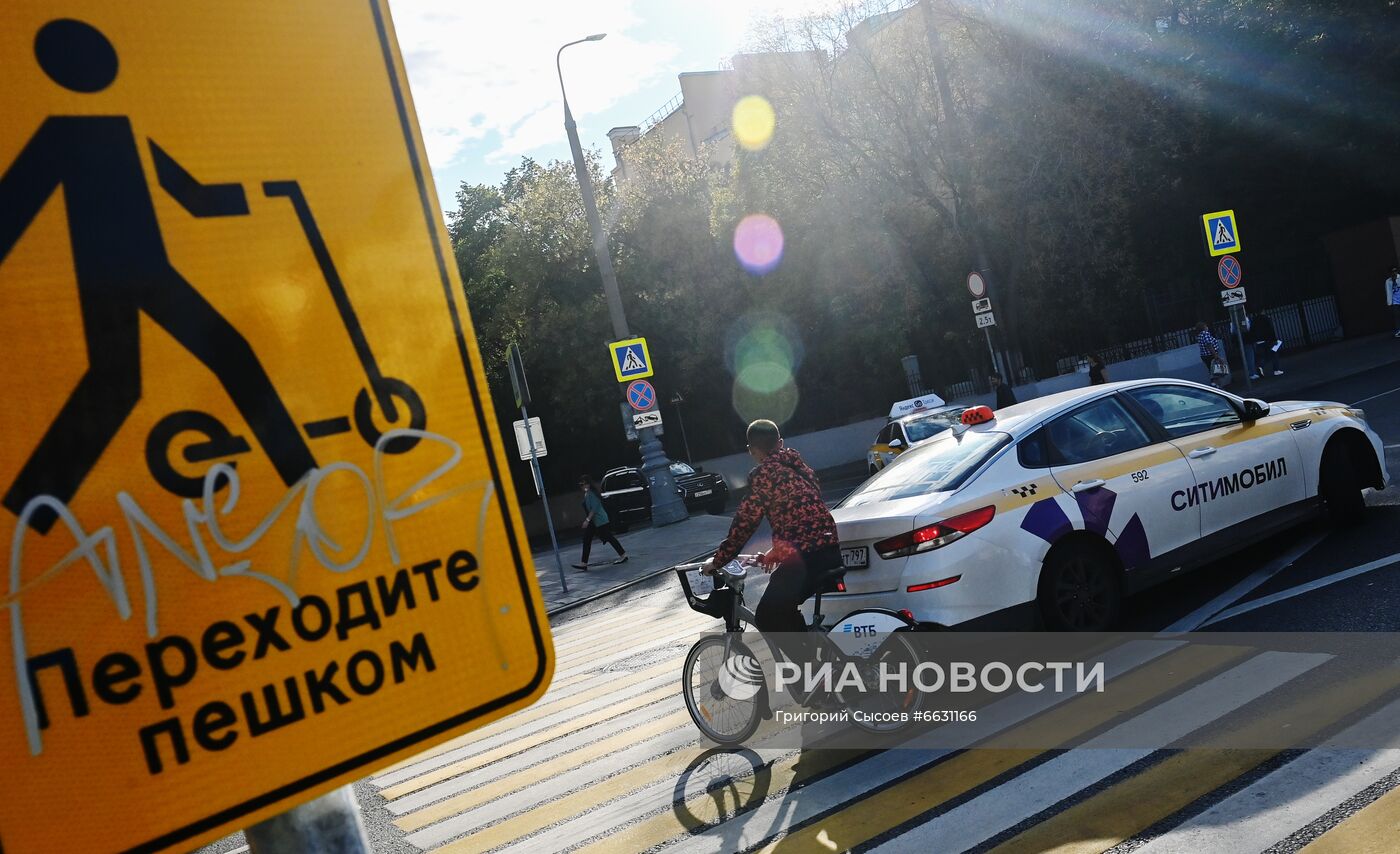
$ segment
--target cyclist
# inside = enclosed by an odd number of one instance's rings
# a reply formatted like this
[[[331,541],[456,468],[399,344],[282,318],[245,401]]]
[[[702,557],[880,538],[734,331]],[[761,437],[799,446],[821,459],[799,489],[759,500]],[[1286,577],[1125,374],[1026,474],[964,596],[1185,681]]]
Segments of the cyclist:
[[[824,571],[842,566],[836,523],[821,498],[817,477],[796,450],[785,447],[777,425],[769,420],[756,420],[747,427],[748,451],[758,465],[749,472],[749,493],[741,502],[727,536],[704,571],[712,574],[736,556],[766,516],[773,530],[773,545],[764,568],[773,575],[755,611],[755,625],[761,632],[770,633],[786,657],[795,664],[806,660],[798,633],[806,633],[807,625],[798,607],[817,590],[815,581]]]

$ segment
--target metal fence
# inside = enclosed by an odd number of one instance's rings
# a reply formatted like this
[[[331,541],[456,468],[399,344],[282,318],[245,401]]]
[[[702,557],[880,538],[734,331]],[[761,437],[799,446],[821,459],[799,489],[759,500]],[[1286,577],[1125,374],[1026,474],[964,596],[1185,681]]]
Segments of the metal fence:
[[[1342,328],[1334,296],[1326,296],[1260,311],[1274,321],[1275,331],[1289,349],[1342,337]],[[1180,348],[1194,343],[1196,336],[1194,328],[1186,328],[1159,335],[1094,349],[1106,365]],[[1056,360],[1056,374],[1075,372],[1085,360],[1082,354],[1076,354]],[[1211,330],[1218,338],[1233,341],[1229,320],[1214,323]]]

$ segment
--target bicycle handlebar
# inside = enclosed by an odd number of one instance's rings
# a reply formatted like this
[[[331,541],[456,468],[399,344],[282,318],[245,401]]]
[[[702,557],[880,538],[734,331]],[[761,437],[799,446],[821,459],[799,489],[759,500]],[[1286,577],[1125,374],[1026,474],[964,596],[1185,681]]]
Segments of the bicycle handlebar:
[[[735,559],[742,565],[747,567],[760,565],[764,556],[760,554],[739,554]],[[687,572],[700,570],[709,565],[710,560],[698,562],[674,565],[673,569]]]

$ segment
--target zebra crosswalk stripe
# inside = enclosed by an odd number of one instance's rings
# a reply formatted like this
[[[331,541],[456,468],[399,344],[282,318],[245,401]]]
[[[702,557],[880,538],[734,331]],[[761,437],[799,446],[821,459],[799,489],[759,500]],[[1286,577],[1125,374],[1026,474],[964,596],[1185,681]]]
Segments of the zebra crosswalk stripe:
[[[1051,850],[1059,854],[1096,854],[1121,844],[1152,825],[1179,812],[1193,802],[1282,753],[1276,749],[1230,749],[1197,747],[1171,752],[1163,760],[1037,824],[992,850],[994,854],[1035,854]],[[1301,702],[1279,708],[1270,708],[1229,734],[1229,743],[1250,744],[1287,729],[1295,740],[1308,739],[1328,727],[1347,712],[1335,708],[1333,697],[1345,694],[1351,706],[1364,706],[1400,685],[1400,671],[1367,675],[1330,688],[1327,693],[1310,695]]]
[[[1122,731],[1155,732],[1166,742],[1176,740],[1329,660],[1330,655],[1266,652],[1141,713],[1138,717],[1086,742],[1082,749],[1070,750],[998,787],[994,794],[985,793],[901,835],[898,841],[886,843],[873,850],[882,854],[908,849],[965,850],[1032,816],[1078,790],[1127,767],[1154,752],[1144,748],[1101,748],[1113,744]]]

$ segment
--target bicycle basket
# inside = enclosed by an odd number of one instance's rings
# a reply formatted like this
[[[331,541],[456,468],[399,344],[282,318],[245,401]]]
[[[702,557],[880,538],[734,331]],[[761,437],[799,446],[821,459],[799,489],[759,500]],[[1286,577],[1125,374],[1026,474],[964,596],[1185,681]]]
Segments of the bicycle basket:
[[[734,595],[734,591],[726,587],[716,587],[714,578],[702,574],[696,569],[677,569],[677,574],[688,604],[693,610],[718,619],[726,619],[731,612]]]

